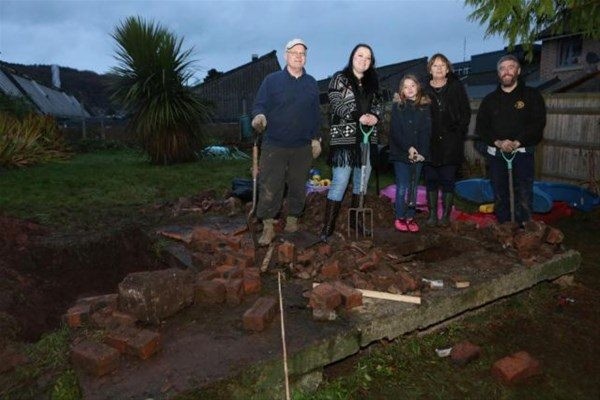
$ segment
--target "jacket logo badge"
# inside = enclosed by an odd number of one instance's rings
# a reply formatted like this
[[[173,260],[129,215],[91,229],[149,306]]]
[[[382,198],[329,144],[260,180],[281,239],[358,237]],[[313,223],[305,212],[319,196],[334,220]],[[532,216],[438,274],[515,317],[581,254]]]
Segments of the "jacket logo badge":
[[[520,100],[518,101],[514,104],[515,109],[516,108],[517,109],[521,109],[525,107],[525,103],[522,101]]]

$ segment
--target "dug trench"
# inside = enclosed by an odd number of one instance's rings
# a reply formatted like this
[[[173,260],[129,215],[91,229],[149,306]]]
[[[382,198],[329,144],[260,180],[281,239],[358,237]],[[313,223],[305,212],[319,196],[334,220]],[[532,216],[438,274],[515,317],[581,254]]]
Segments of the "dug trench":
[[[60,327],[62,316],[76,298],[114,292],[117,285],[129,272],[166,268],[155,255],[153,243],[140,227],[131,227],[111,232],[63,236],[33,222],[7,217],[0,217],[0,339],[31,342],[39,339],[42,334]]]

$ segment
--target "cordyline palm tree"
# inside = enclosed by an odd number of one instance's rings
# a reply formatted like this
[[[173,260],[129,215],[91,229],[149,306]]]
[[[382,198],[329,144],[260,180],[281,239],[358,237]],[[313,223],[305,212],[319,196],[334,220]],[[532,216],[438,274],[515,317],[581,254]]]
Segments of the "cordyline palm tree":
[[[111,70],[115,75],[112,84],[112,97],[121,103],[132,116],[130,125],[150,158],[151,163],[165,165],[195,160],[195,152],[201,144],[200,124],[210,117],[209,109],[195,93],[185,84],[192,74],[190,57],[192,49],[182,50],[182,40],[156,23],[144,21],[139,17],[128,17],[112,34],[118,45],[116,57],[118,65]]]

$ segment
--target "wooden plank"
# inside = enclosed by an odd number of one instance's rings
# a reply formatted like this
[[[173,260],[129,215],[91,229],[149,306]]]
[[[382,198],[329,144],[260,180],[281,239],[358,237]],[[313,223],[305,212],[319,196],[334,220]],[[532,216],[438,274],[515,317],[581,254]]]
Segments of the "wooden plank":
[[[362,293],[364,297],[380,299],[400,302],[404,302],[414,304],[421,304],[421,298],[416,296],[402,295],[394,294],[386,292],[375,291],[360,289],[355,288]],[[313,288],[319,286],[321,283],[313,282]]]
[[[400,295],[384,292],[374,291],[361,289],[357,289],[362,293],[364,297],[380,299],[394,301],[410,303],[415,304],[421,304],[421,298],[416,296]]]

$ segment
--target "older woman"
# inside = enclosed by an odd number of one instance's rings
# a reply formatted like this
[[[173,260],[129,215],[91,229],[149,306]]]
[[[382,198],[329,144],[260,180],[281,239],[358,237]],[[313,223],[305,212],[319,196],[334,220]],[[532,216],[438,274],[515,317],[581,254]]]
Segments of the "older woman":
[[[332,182],[329,189],[327,198],[324,223],[321,233],[321,239],[325,241],[333,232],[342,201],[351,176],[353,176],[352,199],[351,207],[359,206],[361,158],[360,145],[363,138],[363,131],[370,132],[368,140],[372,147],[377,144],[378,137],[375,127],[379,120],[381,113],[381,105],[378,79],[375,69],[375,60],[373,52],[370,46],[361,43],[355,46],[350,55],[347,65],[343,70],[336,73],[330,81],[328,93],[331,107],[331,121],[328,163],[332,168]],[[370,155],[366,161],[366,179],[367,183],[371,170]],[[355,228],[358,222],[355,218],[350,221],[351,227]],[[359,231],[364,231],[359,227]]]
[[[463,161],[464,153],[464,140],[467,133],[471,114],[469,101],[463,85],[453,72],[452,65],[446,56],[437,52],[429,60],[427,66],[430,77],[429,85],[425,85],[425,92],[431,100],[432,127],[429,162],[424,167],[429,213],[427,226],[448,226],[452,209],[456,174]],[[438,222],[438,191],[441,187],[443,211],[441,218]]]

